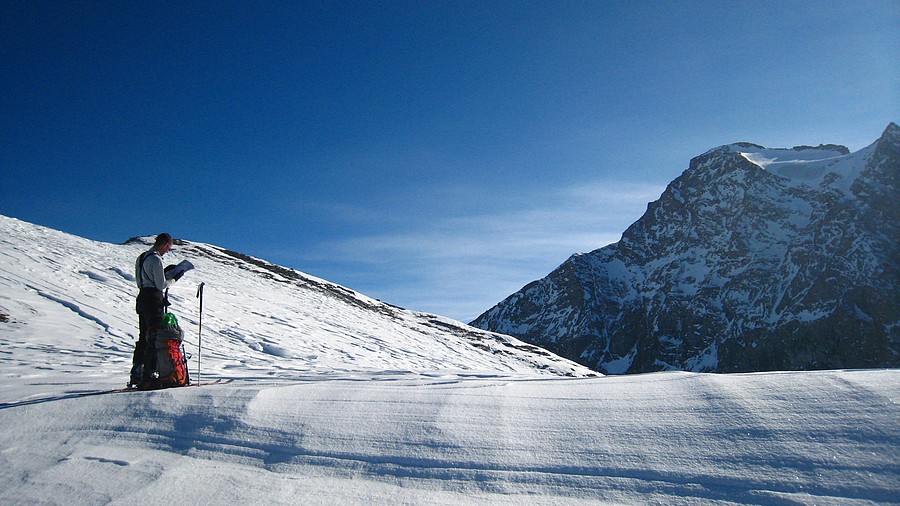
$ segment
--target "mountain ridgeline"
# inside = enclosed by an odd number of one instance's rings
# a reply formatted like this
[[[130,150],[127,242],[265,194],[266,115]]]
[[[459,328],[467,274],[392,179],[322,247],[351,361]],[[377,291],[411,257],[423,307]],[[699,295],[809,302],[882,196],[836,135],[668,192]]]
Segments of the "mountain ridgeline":
[[[614,374],[673,370],[731,372],[890,367],[900,366],[900,257],[898,253],[900,128],[892,122],[875,144],[854,153],[836,144],[771,150],[748,142],[721,146],[691,160],[690,165],[615,243],[589,253],[574,255],[545,278],[532,282],[477,318],[471,325],[514,336],[605,373]]]

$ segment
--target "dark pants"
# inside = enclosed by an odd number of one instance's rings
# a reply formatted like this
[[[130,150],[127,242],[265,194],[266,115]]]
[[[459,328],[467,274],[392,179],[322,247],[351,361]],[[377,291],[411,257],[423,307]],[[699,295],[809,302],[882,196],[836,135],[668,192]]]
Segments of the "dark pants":
[[[164,314],[166,301],[162,293],[154,288],[143,288],[139,293],[136,304],[136,311],[139,317],[139,336],[135,346],[129,384],[137,385],[151,377],[156,368],[156,353],[155,346],[151,339],[152,333],[159,325]]]

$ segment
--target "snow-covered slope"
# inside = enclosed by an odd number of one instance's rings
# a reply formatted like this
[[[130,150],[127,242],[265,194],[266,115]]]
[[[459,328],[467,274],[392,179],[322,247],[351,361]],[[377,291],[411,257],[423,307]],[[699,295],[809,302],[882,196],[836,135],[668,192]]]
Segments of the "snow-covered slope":
[[[592,373],[585,368],[510,337],[485,332],[445,318],[392,307],[335,284],[214,246],[180,241],[164,259],[169,264],[187,258],[197,267],[170,289],[169,298],[186,334],[187,351],[195,356],[190,365],[195,375],[198,357],[204,377],[231,377],[235,370],[265,378],[289,378],[316,372],[457,370],[556,374],[582,376]],[[0,358],[4,374],[15,374],[20,366],[17,357],[39,350],[48,362],[77,372],[86,360],[92,372],[126,383],[136,331],[133,260],[148,247],[152,238],[135,239],[124,245],[94,242],[10,218],[0,217],[0,317],[7,321],[0,332],[0,343],[7,354]],[[197,286],[205,282],[202,330],[200,326]],[[202,355],[197,352],[198,337],[202,339]]]
[[[0,504],[388,504],[395,505],[786,504],[863,505],[896,503],[900,494],[900,372],[893,370],[735,375],[726,376],[672,372],[638,376],[576,378],[587,371],[504,336],[479,332],[443,318],[393,308],[324,281],[209,245],[182,243],[167,260],[190,258],[197,266],[169,294],[187,332],[195,374],[197,322],[196,282],[206,281],[203,320],[203,378],[231,378],[232,383],[144,392],[98,393],[125,384],[134,332],[132,261],[145,244],[116,245],[96,243],[3,217],[0,231]]]
[[[900,228],[900,127],[892,123],[874,144],[855,153],[836,145],[771,150],[748,142],[722,146],[694,158],[689,166],[624,234],[621,241],[587,254],[576,254],[545,278],[531,283],[479,317],[472,325],[515,336],[607,373],[643,372],[674,369],[718,372],[900,366]]]

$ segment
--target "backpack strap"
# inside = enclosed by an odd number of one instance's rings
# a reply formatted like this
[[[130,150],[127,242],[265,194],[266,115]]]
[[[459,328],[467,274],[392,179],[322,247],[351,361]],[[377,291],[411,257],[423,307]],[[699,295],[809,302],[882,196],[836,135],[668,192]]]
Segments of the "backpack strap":
[[[138,281],[139,289],[144,289],[143,282],[143,270],[144,264],[146,260],[150,255],[154,253],[154,250],[148,250],[141,254],[138,261]]]

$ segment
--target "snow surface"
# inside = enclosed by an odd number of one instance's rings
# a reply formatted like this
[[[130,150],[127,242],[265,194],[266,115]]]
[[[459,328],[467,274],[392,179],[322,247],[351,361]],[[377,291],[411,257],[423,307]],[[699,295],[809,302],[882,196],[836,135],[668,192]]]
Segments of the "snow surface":
[[[590,370],[515,339],[479,330],[440,316],[403,310],[380,302],[338,285],[209,245],[190,243],[176,245],[164,258],[164,264],[174,264],[187,257],[197,267],[169,289],[169,299],[186,336],[187,350],[194,355],[191,368],[201,359],[203,377],[255,376],[264,379],[288,378],[320,372],[467,370],[558,374],[578,376],[593,374]],[[5,217],[0,217],[0,308],[14,323],[4,326],[0,341],[14,356],[27,355],[35,351],[56,350],[58,354],[98,354],[103,374],[117,378],[116,385],[126,381],[136,334],[134,261],[149,245],[140,242],[118,245],[91,241]],[[205,282],[202,330],[196,289],[200,281]],[[32,367],[28,364],[6,365],[5,372],[11,367]],[[203,345],[202,358],[197,352],[200,337]],[[82,367],[73,360],[71,373]],[[99,364],[92,362],[85,367],[96,368]]]
[[[849,196],[849,187],[858,176],[865,163],[854,163],[859,158],[867,158],[874,149],[876,143],[860,151],[852,157],[836,149],[818,148],[798,149],[751,147],[747,145],[732,145],[731,148],[739,152],[744,158],[769,172],[779,176],[791,184],[797,185],[822,186],[826,184],[826,176],[831,175],[836,180],[827,184],[841,190]]]
[[[0,504],[850,504],[897,504],[900,498],[900,419],[896,402],[900,393],[900,371],[889,370],[719,375],[673,372],[621,377],[588,377],[578,366],[538,352],[513,339],[478,331],[444,318],[396,309],[307,276],[288,284],[284,274],[225,254],[208,244],[177,247],[165,263],[174,263],[189,253],[196,266],[170,293],[194,354],[197,333],[196,283],[206,281],[203,320],[203,378],[234,380],[226,384],[142,392],[96,394],[126,383],[135,325],[132,261],[145,246],[96,243],[0,216]]]

